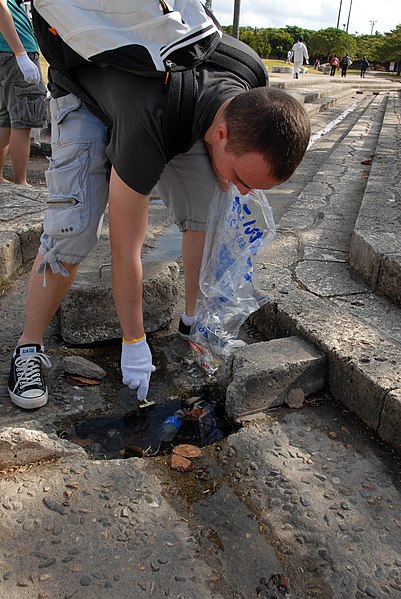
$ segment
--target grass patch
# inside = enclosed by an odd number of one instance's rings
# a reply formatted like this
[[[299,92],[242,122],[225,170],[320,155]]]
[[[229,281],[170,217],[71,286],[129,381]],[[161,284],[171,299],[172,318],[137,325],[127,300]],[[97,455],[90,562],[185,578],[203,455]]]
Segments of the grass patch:
[[[272,72],[272,67],[275,66],[282,66],[294,68],[294,64],[293,62],[289,63],[283,60],[275,59],[262,59],[263,62],[267,68],[269,72]],[[307,69],[308,73],[309,74],[313,73],[314,74],[323,75],[323,71],[314,70],[313,65],[308,65],[304,64],[303,67]]]

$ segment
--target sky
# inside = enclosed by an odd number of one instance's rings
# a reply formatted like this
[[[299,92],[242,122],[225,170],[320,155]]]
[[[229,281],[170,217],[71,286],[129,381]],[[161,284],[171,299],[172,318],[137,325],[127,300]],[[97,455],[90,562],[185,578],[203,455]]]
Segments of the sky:
[[[371,34],[373,24],[373,32],[385,33],[395,28],[401,21],[401,2],[397,0],[302,0],[286,0],[281,3],[276,0],[241,0],[240,26],[265,27],[284,27],[288,25],[296,25],[306,29],[317,30],[337,26],[340,4],[341,8],[339,27],[345,29],[349,19],[348,33],[360,35],[365,34]],[[232,25],[233,15],[234,0],[212,0],[213,11],[216,17],[222,25]]]

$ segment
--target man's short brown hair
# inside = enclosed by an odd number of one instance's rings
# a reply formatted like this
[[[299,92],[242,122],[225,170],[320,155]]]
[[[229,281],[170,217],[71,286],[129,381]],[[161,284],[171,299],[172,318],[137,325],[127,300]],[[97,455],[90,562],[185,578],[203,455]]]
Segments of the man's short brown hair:
[[[269,87],[252,89],[236,96],[225,108],[224,115],[229,132],[227,151],[237,155],[241,155],[253,152],[261,153],[270,166],[272,175],[282,182],[291,176],[301,161],[308,146],[310,135],[310,124],[309,119],[302,105],[288,93],[276,88]]]

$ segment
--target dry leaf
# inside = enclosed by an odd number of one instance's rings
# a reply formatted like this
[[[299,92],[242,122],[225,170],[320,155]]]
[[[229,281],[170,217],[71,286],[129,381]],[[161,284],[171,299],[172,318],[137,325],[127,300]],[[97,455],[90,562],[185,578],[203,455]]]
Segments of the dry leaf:
[[[67,382],[73,385],[86,386],[100,385],[100,381],[88,378],[78,375],[68,375],[67,378]]]
[[[170,468],[180,472],[188,472],[192,470],[194,466],[192,462],[186,458],[176,454],[172,454],[167,458],[167,463]]]
[[[197,458],[201,456],[202,452],[200,448],[193,445],[187,444],[180,444],[173,448],[173,453],[180,456],[187,458]]]

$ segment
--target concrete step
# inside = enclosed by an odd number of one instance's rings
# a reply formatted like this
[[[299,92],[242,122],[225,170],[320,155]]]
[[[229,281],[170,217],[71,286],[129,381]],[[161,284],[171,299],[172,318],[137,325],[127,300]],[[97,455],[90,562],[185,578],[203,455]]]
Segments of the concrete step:
[[[375,155],[378,135],[383,121],[387,97],[374,96],[368,101],[365,111],[350,131],[332,151],[279,223],[277,237],[273,245],[259,256],[258,272],[261,287],[273,296],[273,300],[252,317],[252,322],[265,339],[270,339],[292,335],[301,335],[326,355],[328,367],[326,386],[331,396],[341,402],[394,447],[401,448],[399,430],[401,423],[401,312],[397,307],[372,293],[365,284],[355,279],[347,265],[349,246],[369,175],[369,165],[364,164],[367,155]]]
[[[388,104],[378,142],[362,204],[352,236],[349,255],[349,265],[375,291],[383,294],[401,307],[401,239],[400,234],[401,212],[401,178],[399,167],[401,160],[401,99],[399,94],[393,93],[389,96]]]
[[[114,304],[112,292],[109,235],[107,213],[100,238],[95,248],[83,262],[71,288],[58,311],[58,322],[59,332],[65,342],[82,345],[115,339],[121,336],[121,330]],[[149,211],[149,225],[142,252],[143,258],[143,310],[145,331],[149,333],[164,328],[170,323],[175,305],[177,301],[178,289],[179,267],[172,256],[171,260],[166,261],[166,256],[155,257],[154,248],[172,226],[167,209],[160,201],[151,201]]]

